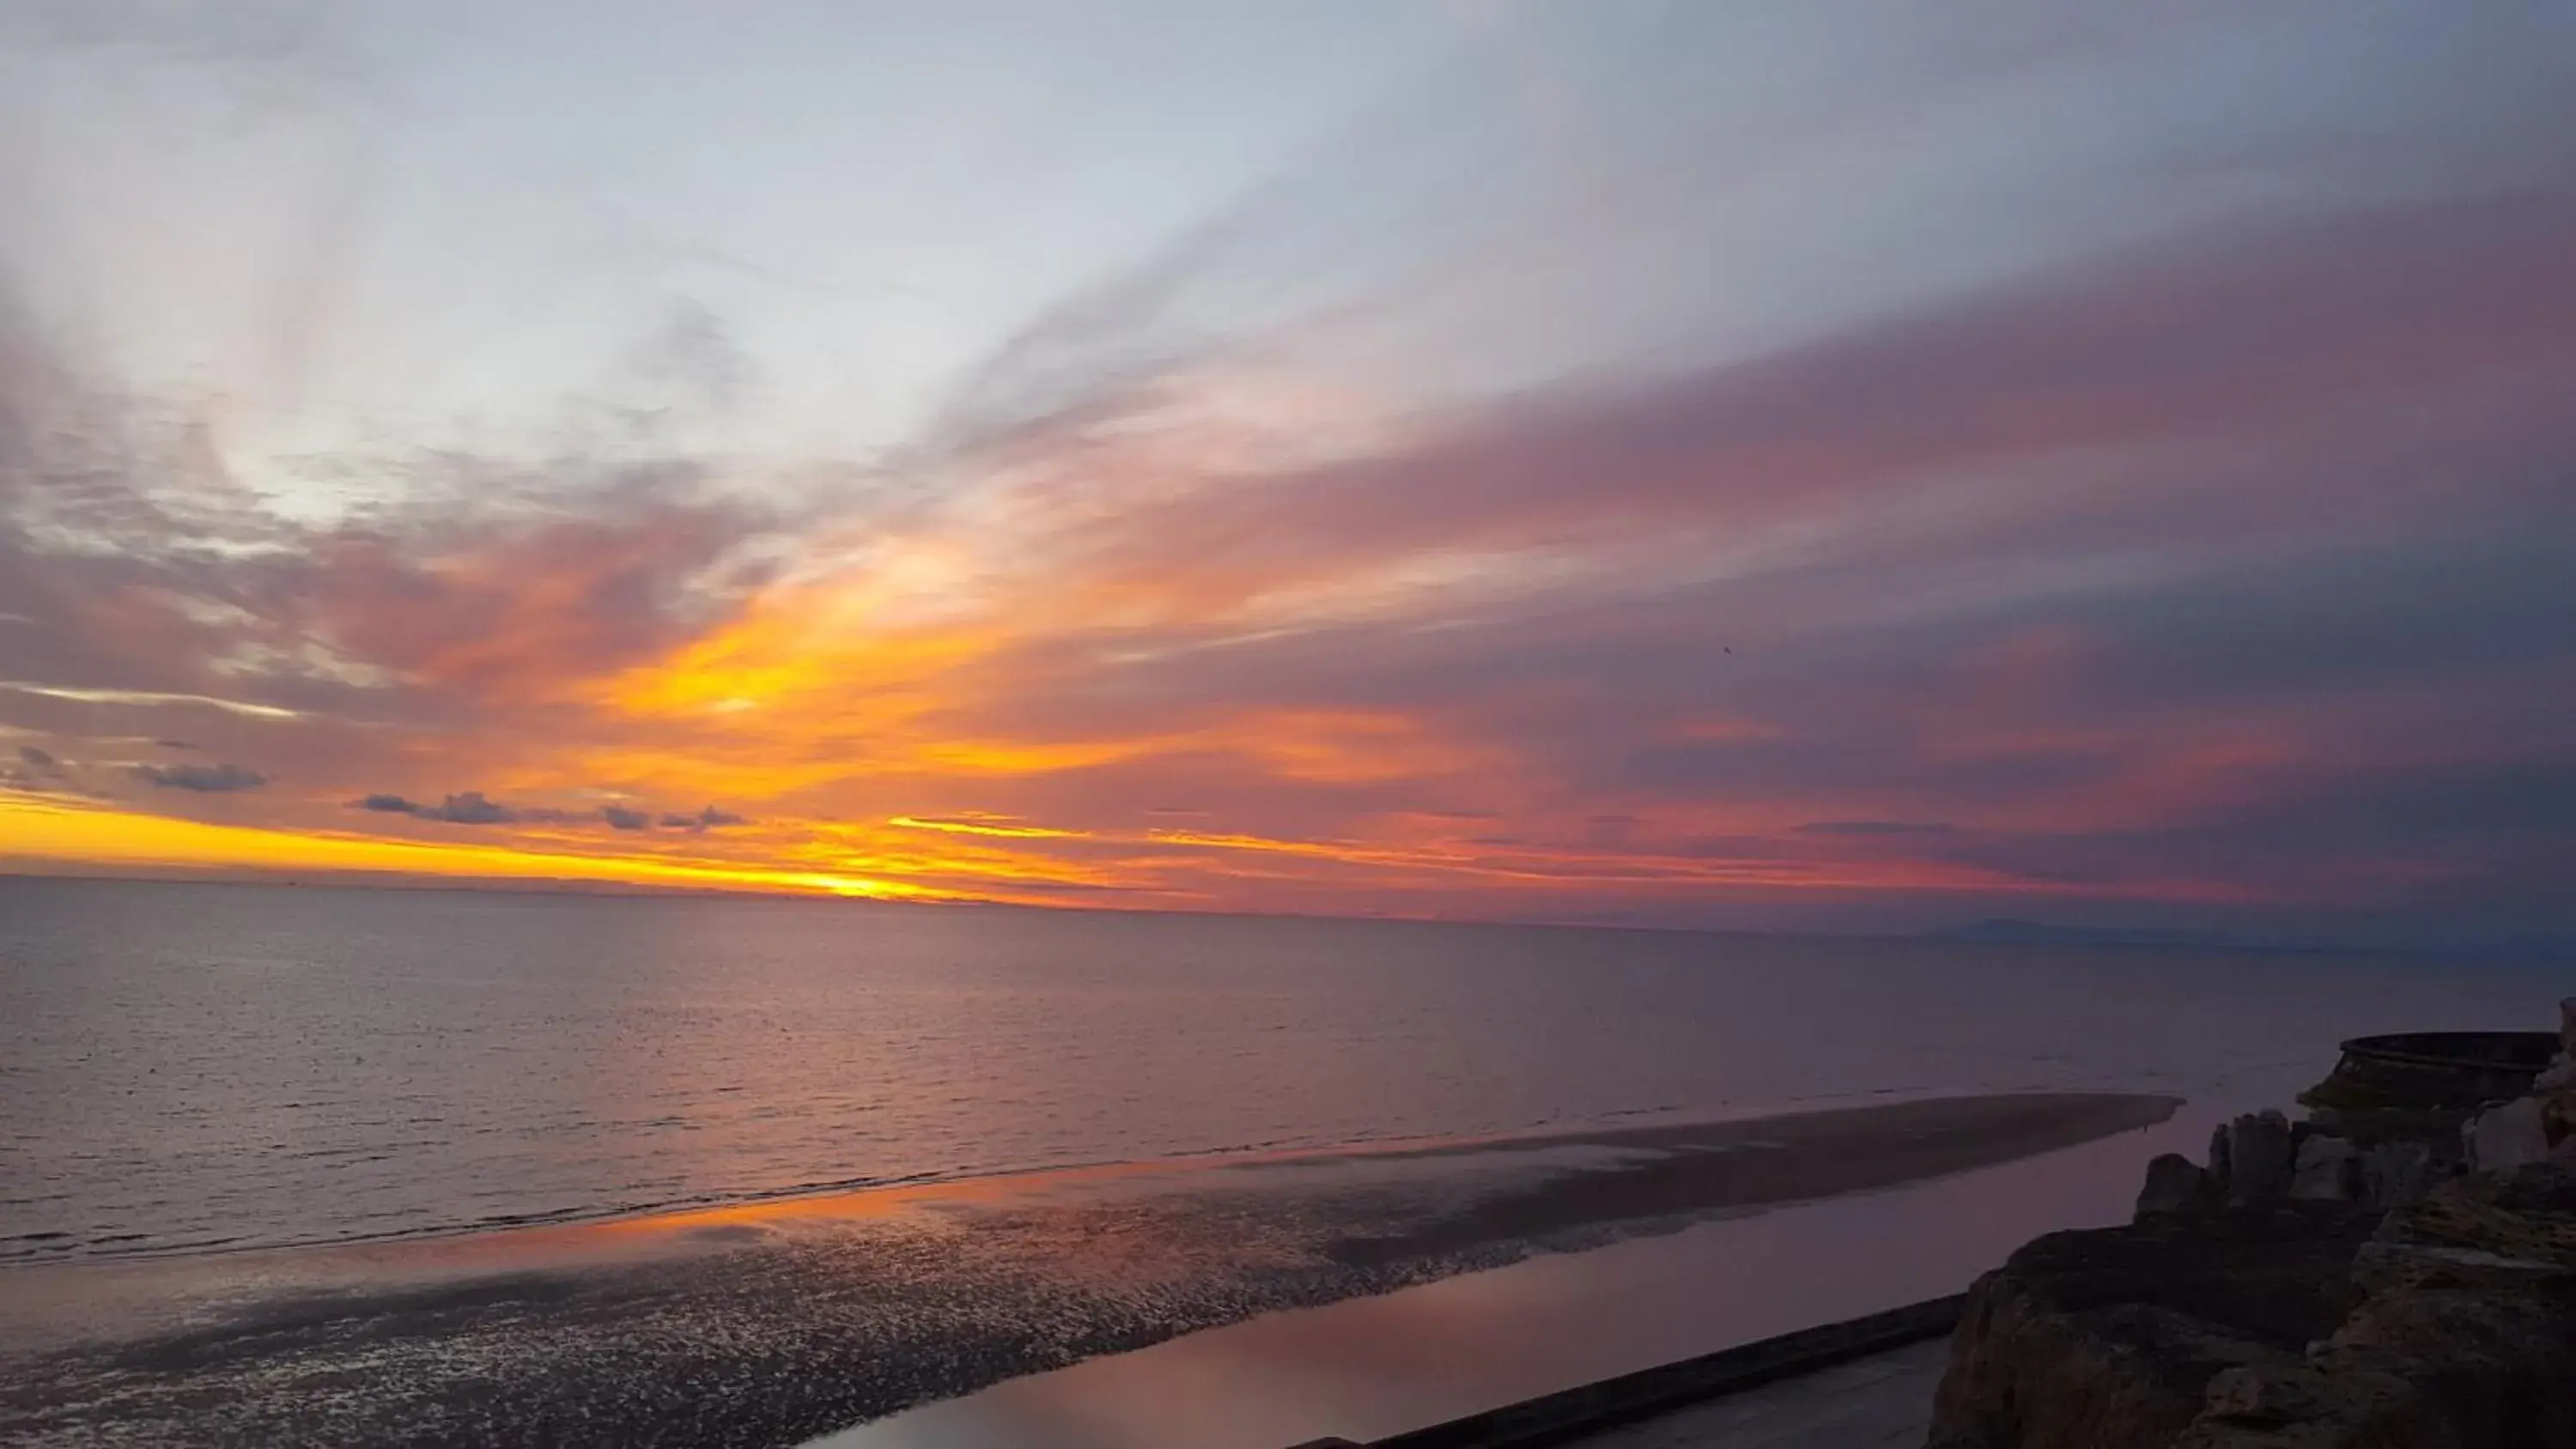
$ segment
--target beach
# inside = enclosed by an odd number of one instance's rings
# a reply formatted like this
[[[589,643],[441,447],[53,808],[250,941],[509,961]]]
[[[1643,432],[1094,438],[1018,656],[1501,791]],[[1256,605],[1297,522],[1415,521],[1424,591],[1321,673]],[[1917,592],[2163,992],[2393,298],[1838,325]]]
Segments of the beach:
[[[1364,1442],[1762,1339],[1956,1292],[2038,1232],[2126,1221],[2143,1157],[2205,1139],[2212,1113],[2196,1104],[2153,1127],[2001,1164],[1877,1190],[1708,1217],[1671,1231],[1633,1235],[1592,1251],[1547,1254],[1382,1295],[1272,1314],[911,1410],[819,1440],[812,1449],[1278,1449],[1330,1436]],[[1752,1408],[1790,1409],[1815,1396],[1796,1382],[1730,1399],[1703,1415],[1742,1424]],[[1929,1384],[1915,1402],[1896,1406],[1928,1419]],[[1843,1385],[1872,1371],[1864,1366],[1819,1380]],[[1905,1396],[1906,1386],[1871,1384],[1875,1397]]]
[[[1255,1316],[1374,1295],[1777,1204],[1892,1187],[2152,1128],[2175,1115],[2175,1099],[2140,1094],[2056,1093],[1947,1098],[1754,1118],[1091,1167],[409,1241],[20,1270],[0,1428],[11,1442],[446,1444],[484,1442],[762,1446],[791,1444],[910,1406]]]

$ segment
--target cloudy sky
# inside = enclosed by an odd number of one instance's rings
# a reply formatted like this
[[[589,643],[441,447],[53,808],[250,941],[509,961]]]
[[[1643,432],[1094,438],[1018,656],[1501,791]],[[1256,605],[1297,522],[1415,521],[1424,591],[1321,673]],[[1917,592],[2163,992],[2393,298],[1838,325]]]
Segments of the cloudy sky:
[[[1139,907],[1899,930],[1991,916],[2431,939],[2576,933],[2576,5],[1504,4],[183,3],[0,1],[0,866],[99,872],[394,872]]]

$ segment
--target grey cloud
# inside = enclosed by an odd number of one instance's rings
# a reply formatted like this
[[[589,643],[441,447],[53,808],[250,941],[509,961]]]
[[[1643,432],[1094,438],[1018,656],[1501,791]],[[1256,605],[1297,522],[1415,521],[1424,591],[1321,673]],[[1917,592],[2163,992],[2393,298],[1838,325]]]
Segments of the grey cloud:
[[[69,781],[61,762],[49,752],[34,746],[20,746],[16,752],[17,766],[0,766],[0,786],[38,793],[59,793],[68,787]]]
[[[519,819],[519,813],[487,798],[479,790],[447,795],[442,804],[430,805],[393,794],[369,794],[352,803],[352,808],[373,812],[406,814],[422,819],[447,823],[475,825],[509,823]]]
[[[1115,731],[1267,701],[1300,708],[1321,702],[1490,716],[1490,726],[1537,735],[1545,752],[1666,764],[1673,785],[1705,779],[1696,764],[1794,754],[1819,765],[1840,740],[1849,783],[1866,787],[1891,773],[1871,758],[1887,728],[1857,705],[1932,704],[1954,684],[1941,670],[1960,650],[2025,629],[2067,628],[2111,643],[2117,658],[2073,666],[2092,695],[2160,706],[2303,695],[2499,669],[2542,670],[2568,657],[2561,620],[2576,602],[2563,561],[2576,516],[2543,502],[2576,454],[2576,427],[2527,412],[2405,410],[2400,431],[2384,438],[2265,437],[2236,461],[2091,458],[1998,511],[1959,510],[1932,532],[1898,526],[1841,539],[1778,568],[1522,616],[1443,618],[1440,631],[1316,629],[1196,652],[1194,626],[1040,640],[995,662],[977,722],[995,730]],[[1739,713],[1748,696],[1796,728],[1783,744],[1654,745],[1651,723],[1697,707]],[[1929,348],[1898,333],[1898,357],[1879,369],[1852,354],[1813,377],[1930,387]],[[2026,367],[1995,367],[1990,398],[1961,390],[1935,412],[2019,416],[2021,393],[2049,394]],[[2576,272],[2562,261],[2534,278],[2538,311],[2576,320]],[[1280,515],[1227,538],[1274,538],[1335,526],[1328,517],[1286,518],[1305,490],[1285,486]],[[1713,474],[1707,496],[1667,521],[1682,529],[1726,514],[1725,478]],[[2576,380],[2576,347],[2533,340],[2526,363]],[[1531,497],[1597,498],[1588,473],[1571,464]],[[1415,506],[1400,465],[1384,466],[1386,508]],[[1939,331],[1970,359],[1977,331],[1951,317]],[[1622,700],[1621,723],[1555,701]],[[1789,433],[1824,432],[1821,412],[1790,410]],[[2121,487],[2090,488],[2090,475],[2125,466]],[[1997,325],[1991,340],[2011,360],[2013,326]],[[1990,424],[1999,452],[2017,429]],[[1754,387],[1787,403],[1799,388]],[[2340,413],[2332,433],[2363,426]],[[2036,437],[2033,458],[2060,441]],[[1917,762],[1881,754],[1909,774]]]
[[[174,766],[136,765],[129,770],[134,777],[156,787],[202,793],[229,793],[257,789],[268,783],[265,775],[235,764],[222,763],[214,765],[181,764]]]
[[[516,812],[487,798],[477,790],[447,796],[444,804],[434,812],[421,811],[422,816],[459,824],[488,824],[509,823],[517,818]]]
[[[2376,398],[2405,397],[2411,409],[2480,408],[2504,391],[2553,400],[2576,375],[2576,199],[2536,195],[2443,200],[2333,215],[2309,223],[2150,246],[1995,288],[1950,305],[1637,389],[1525,397],[1440,430],[1425,447],[1189,496],[1150,517],[1080,525],[1100,567],[1241,591],[1428,548],[1506,547],[1644,538],[1665,530],[1758,528],[1862,496],[2006,475],[2078,456],[2204,441],[2240,446],[2277,440],[2300,426],[2345,426]],[[2128,492],[2154,500],[2174,523],[2313,526],[2312,487],[2261,484],[2209,498],[2178,484]],[[2380,505],[2422,511],[2430,496],[2423,477],[2379,470],[2333,481],[2354,517]],[[2451,486],[2530,492],[2508,468]],[[2024,510],[2050,513],[2089,493],[2073,481]],[[1068,447],[1101,425],[1088,414],[1064,425]],[[1135,418],[1150,418],[1154,397],[1139,389]],[[2462,423],[2496,441],[2499,421]]]
[[[601,825],[620,832],[649,831],[657,821],[650,811],[610,803],[596,810],[572,810],[540,806],[515,807],[493,800],[478,790],[448,794],[440,804],[430,804],[392,793],[371,794],[350,802],[350,808],[372,812],[409,815],[424,820],[467,825],[525,824],[578,826]],[[658,820],[664,828],[695,831],[745,823],[744,817],[710,806],[694,814],[669,813]]]

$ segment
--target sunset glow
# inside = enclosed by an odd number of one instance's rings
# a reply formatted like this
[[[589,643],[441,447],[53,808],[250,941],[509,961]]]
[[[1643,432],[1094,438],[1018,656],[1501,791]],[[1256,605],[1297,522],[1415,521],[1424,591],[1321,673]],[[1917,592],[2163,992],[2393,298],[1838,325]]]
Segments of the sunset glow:
[[[0,863],[12,870],[534,881],[1068,906],[1736,925],[1934,926],[1991,915],[2411,934],[2548,932],[2576,923],[2576,733],[2576,598],[2576,34],[2546,5],[2459,24],[2193,11],[1947,27],[1901,6],[1836,26],[1720,8],[1339,10],[1284,31],[1159,12],[1155,66],[1033,15],[888,128],[859,100],[948,33],[803,14],[751,35],[672,6],[602,34],[466,5],[429,45],[421,13],[353,10],[282,50],[163,20],[6,35],[9,239],[0,242]],[[543,56],[547,88],[518,89],[516,53]]]

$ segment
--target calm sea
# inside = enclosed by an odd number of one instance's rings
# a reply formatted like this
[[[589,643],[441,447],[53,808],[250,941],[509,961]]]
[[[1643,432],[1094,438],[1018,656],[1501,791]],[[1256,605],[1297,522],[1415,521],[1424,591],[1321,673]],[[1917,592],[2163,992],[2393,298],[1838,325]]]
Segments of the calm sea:
[[[1318,920],[1067,913],[755,899],[673,899],[0,879],[0,1262],[60,1261],[420,1235],[849,1186],[1184,1155],[1493,1132],[1942,1092],[2085,1086],[2272,1099],[2321,1073],[2340,1037],[2374,1029],[2546,1025],[2564,971],[2401,958],[2241,955]]]

